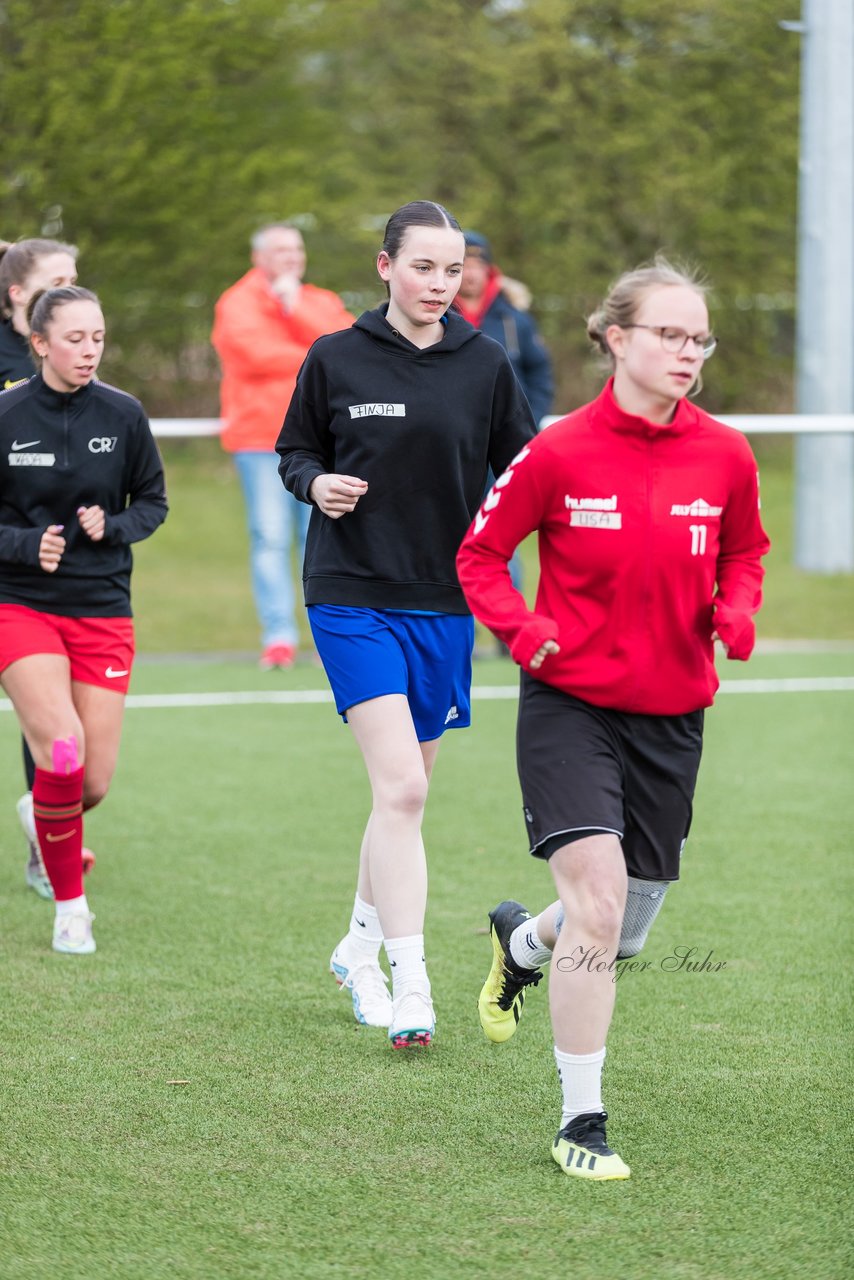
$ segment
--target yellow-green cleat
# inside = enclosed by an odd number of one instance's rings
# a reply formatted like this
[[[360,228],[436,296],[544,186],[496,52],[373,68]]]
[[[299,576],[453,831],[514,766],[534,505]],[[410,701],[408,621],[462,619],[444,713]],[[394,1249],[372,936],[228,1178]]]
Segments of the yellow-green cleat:
[[[531,918],[530,913],[517,901],[505,900],[489,913],[493,958],[491,969],[478,1000],[478,1007],[480,1022],[486,1036],[495,1043],[503,1043],[510,1039],[516,1030],[524,1003],[525,987],[538,984],[543,975],[541,969],[524,969],[514,962],[510,953],[510,936],[518,925]]]
[[[552,1156],[564,1172],[570,1176],[593,1180],[623,1180],[630,1177],[630,1169],[617,1154],[607,1146],[605,1127],[607,1112],[595,1113],[586,1113],[573,1118],[557,1135],[552,1146]]]

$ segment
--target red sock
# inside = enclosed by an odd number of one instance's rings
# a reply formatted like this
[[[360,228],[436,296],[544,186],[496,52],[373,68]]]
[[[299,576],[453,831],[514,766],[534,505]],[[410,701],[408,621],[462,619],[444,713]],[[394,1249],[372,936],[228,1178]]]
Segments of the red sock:
[[[58,902],[83,896],[82,867],[82,843],[83,837],[82,804],[84,771],[82,767],[68,773],[60,773],[36,768],[33,789],[33,804],[36,832],[46,871]]]

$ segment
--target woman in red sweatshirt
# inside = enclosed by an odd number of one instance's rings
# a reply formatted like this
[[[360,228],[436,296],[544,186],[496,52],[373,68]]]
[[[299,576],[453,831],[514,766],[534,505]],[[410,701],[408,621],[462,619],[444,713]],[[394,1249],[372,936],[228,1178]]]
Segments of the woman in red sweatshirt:
[[[622,276],[588,322],[588,335],[609,361],[614,374],[597,399],[549,427],[518,454],[487,496],[458,553],[458,574],[472,612],[504,642],[522,669],[517,741],[518,765],[531,853],[548,861],[559,897],[534,920],[518,902],[505,901],[490,913],[494,960],[479,1002],[481,1026],[492,1041],[509,1040],[518,1022],[526,986],[538,983],[544,963],[551,958],[550,1005],[564,1109],[552,1156],[568,1174],[597,1180],[629,1177],[629,1167],[607,1146],[600,1084],[606,1037],[614,1006],[616,962],[639,953],[670,883],[678,878],[702,747],[703,715],[718,687],[712,643],[717,636],[731,659],[746,660],[753,647],[767,539],[760,522],[756,462],[744,438],[687,401],[715,347],[702,283],[661,259]],[[533,612],[512,585],[506,568],[516,546],[534,529],[538,532],[541,575]]]

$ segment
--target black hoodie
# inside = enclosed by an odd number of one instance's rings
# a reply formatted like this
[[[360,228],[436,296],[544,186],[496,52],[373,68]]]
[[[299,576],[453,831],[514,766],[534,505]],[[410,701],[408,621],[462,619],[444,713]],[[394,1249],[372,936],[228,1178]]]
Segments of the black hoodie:
[[[352,513],[333,520],[314,507],[308,535],[303,577],[306,603],[465,614],[469,613],[455,572],[455,555],[482,499],[488,468],[498,476],[535,433],[534,421],[504,349],[453,312],[445,315],[443,341],[422,350],[397,333],[385,319],[387,305],[363,314],[350,329],[317,339],[305,359],[276,447],[281,459],[279,469],[285,486],[305,503],[312,480],[325,472],[345,474],[366,480],[369,488]]]
[[[0,392],[21,380],[31,377],[35,369],[35,364],[31,355],[29,341],[14,328],[10,319],[1,319],[0,324]]]
[[[165,519],[167,507],[162,463],[144,411],[137,399],[97,380],[68,395],[52,390],[39,374],[0,394],[0,603],[20,605],[61,616],[130,616],[131,544],[150,535]],[[66,549],[55,573],[47,573],[39,566],[39,543],[49,524],[63,524]],[[94,543],[78,526],[77,507],[99,505],[106,512],[104,539]]]

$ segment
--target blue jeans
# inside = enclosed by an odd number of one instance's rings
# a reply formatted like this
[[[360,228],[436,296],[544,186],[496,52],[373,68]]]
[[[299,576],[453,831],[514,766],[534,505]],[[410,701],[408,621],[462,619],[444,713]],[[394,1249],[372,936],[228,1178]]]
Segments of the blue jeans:
[[[262,647],[277,643],[296,645],[298,641],[294,584],[291,565],[291,546],[295,535],[298,563],[302,566],[311,507],[299,501],[285,489],[278,472],[278,456],[275,452],[241,451],[233,454],[244,495],[250,543],[250,561],[253,593],[261,630]]]

